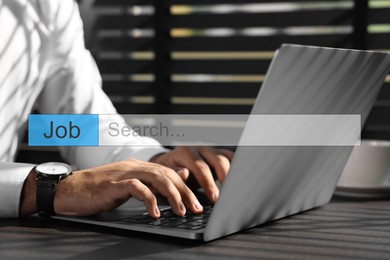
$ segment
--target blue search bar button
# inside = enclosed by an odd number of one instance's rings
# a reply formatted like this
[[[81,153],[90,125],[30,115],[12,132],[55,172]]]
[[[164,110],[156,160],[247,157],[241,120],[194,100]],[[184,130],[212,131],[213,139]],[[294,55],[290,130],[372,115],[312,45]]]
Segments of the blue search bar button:
[[[28,145],[31,146],[99,146],[99,119],[98,115],[92,114],[35,114],[30,114],[28,118]]]

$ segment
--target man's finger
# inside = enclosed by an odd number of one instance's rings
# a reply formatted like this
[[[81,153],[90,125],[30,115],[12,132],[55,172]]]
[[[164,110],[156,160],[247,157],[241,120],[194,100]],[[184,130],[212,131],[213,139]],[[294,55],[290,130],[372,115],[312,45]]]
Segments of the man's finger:
[[[232,161],[234,156],[234,152],[230,150],[226,149],[219,149],[219,152],[228,158],[231,163]]]
[[[205,159],[207,163],[213,167],[216,173],[219,180],[223,183],[228,173],[230,166],[230,162],[228,158],[223,154],[219,150],[207,147],[200,147],[199,150],[201,156]]]
[[[136,179],[128,179],[126,180],[120,181],[120,182],[124,187],[131,195],[131,196],[140,201],[144,202],[145,207],[149,213],[151,217],[156,218],[160,217],[160,212],[157,204],[157,200],[155,196],[149,188],[144,184],[140,181]]]
[[[187,181],[190,176],[190,173],[188,169],[186,168],[180,168],[175,170],[178,176],[185,182]]]
[[[165,197],[166,197],[172,208],[175,213],[180,216],[185,216],[186,210],[180,194],[178,190],[169,178],[165,176],[163,166],[152,165],[154,166],[147,166],[138,168],[136,171],[132,170],[129,174],[130,178],[134,178],[138,179],[144,183],[151,186],[155,189]]]
[[[199,184],[204,190],[207,196],[211,202],[215,203],[219,196],[219,190],[215,182],[211,171],[209,166],[197,152],[192,152],[189,150],[183,157],[183,164],[188,166],[187,168],[192,172]]]
[[[203,208],[199,202],[195,195],[187,186],[184,182],[178,175],[176,172],[168,168],[165,168],[165,173],[166,175],[172,182],[178,190],[180,192],[182,199],[184,203],[187,207],[189,209],[194,213],[201,213],[203,210]]]

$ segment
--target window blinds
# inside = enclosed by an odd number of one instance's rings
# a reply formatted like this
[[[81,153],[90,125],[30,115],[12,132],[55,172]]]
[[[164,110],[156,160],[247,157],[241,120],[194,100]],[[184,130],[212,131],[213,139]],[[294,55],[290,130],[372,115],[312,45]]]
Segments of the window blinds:
[[[82,0],[80,6],[85,24],[87,47],[90,48],[97,62],[104,81],[104,89],[114,103],[120,113],[185,113],[249,113],[259,90],[275,50],[283,43],[292,43],[345,48],[357,48],[377,50],[390,50],[390,0],[335,0],[325,1],[303,0],[298,1],[216,0]],[[390,139],[390,77],[388,77],[363,132],[362,138]]]

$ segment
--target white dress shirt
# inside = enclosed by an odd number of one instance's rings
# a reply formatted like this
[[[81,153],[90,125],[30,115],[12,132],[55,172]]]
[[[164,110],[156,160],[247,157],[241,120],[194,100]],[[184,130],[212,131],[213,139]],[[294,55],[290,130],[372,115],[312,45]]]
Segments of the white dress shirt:
[[[0,179],[0,218],[18,217],[20,196],[24,181],[34,165],[17,163],[13,162],[18,146],[20,136],[26,125],[28,115],[35,105],[41,113],[96,114],[117,114],[116,110],[109,99],[101,88],[101,78],[95,63],[89,52],[84,46],[84,40],[83,29],[77,5],[73,0],[0,0]],[[142,137],[133,137],[126,142],[137,146],[115,147],[61,147],[60,151],[67,160],[81,168],[89,167],[130,158],[148,160],[153,156],[166,150],[153,139]],[[139,145],[145,143],[149,144],[147,148]]]

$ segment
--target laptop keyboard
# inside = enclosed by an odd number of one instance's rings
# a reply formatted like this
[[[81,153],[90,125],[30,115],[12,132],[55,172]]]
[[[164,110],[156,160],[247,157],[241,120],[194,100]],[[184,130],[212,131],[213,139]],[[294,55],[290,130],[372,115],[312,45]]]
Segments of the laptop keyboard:
[[[122,222],[134,224],[139,224],[155,226],[166,227],[171,227],[175,228],[193,230],[197,230],[205,228],[210,215],[212,210],[212,205],[207,206],[203,206],[203,213],[199,214],[194,214],[188,211],[184,217],[176,216],[170,208],[162,209],[160,218],[156,219],[151,217],[147,212],[142,214],[119,220]]]

